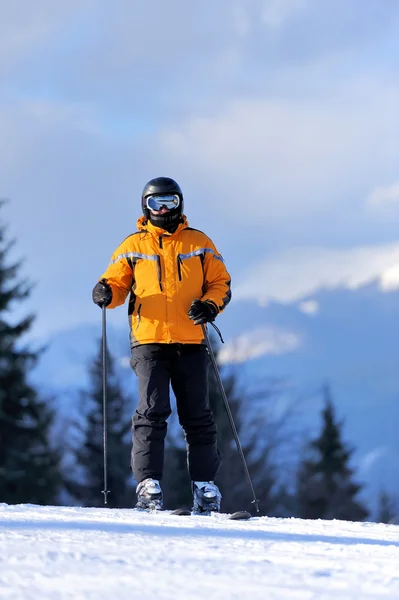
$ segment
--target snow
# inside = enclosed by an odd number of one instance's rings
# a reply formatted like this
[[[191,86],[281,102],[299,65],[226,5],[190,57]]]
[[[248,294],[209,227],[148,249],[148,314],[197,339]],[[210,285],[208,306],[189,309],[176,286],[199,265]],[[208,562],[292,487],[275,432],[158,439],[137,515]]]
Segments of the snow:
[[[178,517],[167,513],[149,514],[128,510],[95,509],[71,507],[48,507],[0,504],[0,598],[10,600],[60,600],[70,598],[76,600],[208,599],[212,600],[243,599],[260,600],[399,599],[399,526],[338,521],[312,521],[261,517],[245,522],[229,521],[223,514],[206,517]]]

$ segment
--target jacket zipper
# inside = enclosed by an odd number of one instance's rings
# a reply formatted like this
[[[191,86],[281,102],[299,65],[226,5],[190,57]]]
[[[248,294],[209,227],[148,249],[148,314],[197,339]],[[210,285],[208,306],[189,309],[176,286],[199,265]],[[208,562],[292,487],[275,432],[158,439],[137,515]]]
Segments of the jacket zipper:
[[[163,291],[162,282],[161,284],[162,278],[162,273],[160,256],[157,256],[157,260],[158,276],[160,291]],[[163,249],[163,235],[159,236],[159,245],[160,249]]]
[[[139,304],[137,311],[137,321],[136,330],[137,330],[140,324],[141,320],[141,312],[142,304]]]
[[[161,292],[163,291],[162,280],[162,272],[161,263],[161,259],[159,255],[157,255],[157,266],[158,278],[160,290]]]
[[[177,259],[177,263],[178,277],[179,281],[182,281],[182,275],[181,270],[182,260],[180,256],[180,254],[178,254]]]

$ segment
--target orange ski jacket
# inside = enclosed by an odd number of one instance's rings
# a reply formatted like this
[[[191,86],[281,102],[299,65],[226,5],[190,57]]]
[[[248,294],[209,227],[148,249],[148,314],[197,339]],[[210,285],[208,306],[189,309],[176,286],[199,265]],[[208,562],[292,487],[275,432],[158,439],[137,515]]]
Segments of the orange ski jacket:
[[[112,301],[107,308],[114,308],[123,304],[130,292],[128,308],[131,346],[149,343],[203,343],[202,328],[189,319],[188,312],[194,299],[211,300],[220,312],[225,308],[231,298],[230,279],[222,257],[211,240],[203,232],[189,227],[185,216],[175,232],[171,234],[153,225],[143,216],[136,221],[139,231],[127,237],[113,254],[109,266],[100,279],[105,279],[112,289]]]

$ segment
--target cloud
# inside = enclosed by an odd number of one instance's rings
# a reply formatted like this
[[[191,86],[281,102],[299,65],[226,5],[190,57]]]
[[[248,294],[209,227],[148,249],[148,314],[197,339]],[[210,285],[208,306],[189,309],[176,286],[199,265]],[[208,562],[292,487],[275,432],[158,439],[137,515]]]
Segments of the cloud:
[[[393,266],[389,267],[382,272],[380,278],[380,288],[385,292],[393,291],[399,289],[399,264],[394,264]]]
[[[317,301],[313,300],[305,300],[299,304],[299,307],[300,311],[306,314],[310,315],[314,315],[318,313],[319,311],[319,304]]]
[[[17,102],[0,102],[0,128],[7,143],[0,146],[0,179],[2,183],[1,195],[11,199],[0,215],[10,226],[10,235],[18,241],[12,251],[14,259],[25,259],[21,272],[34,284],[30,304],[25,310],[33,310],[40,315],[34,329],[46,334],[75,324],[99,318],[90,300],[90,290],[108,263],[112,250],[134,229],[139,210],[139,188],[136,208],[130,195],[122,201],[125,190],[130,191],[132,171],[127,168],[130,158],[123,149],[107,148],[93,108],[87,105],[52,101],[21,100]],[[74,280],[66,302],[60,290],[71,280]],[[125,210],[117,210],[110,219],[112,204],[116,199]],[[143,166],[137,162],[137,169]]]
[[[386,245],[358,247],[347,249],[329,249],[317,247],[309,248],[294,248],[262,260],[238,278],[239,283],[234,290],[234,299],[256,299],[264,304],[269,301],[275,301],[285,303],[300,301],[323,289],[332,289],[341,287],[355,289],[377,280],[382,291],[399,289],[399,242]]]
[[[322,6],[315,0],[241,0],[217,3],[207,0],[193,7],[176,0],[138,3],[122,0],[115,5],[104,0],[39,0],[33,4],[18,0],[4,4],[0,26],[0,75],[3,93],[0,102],[0,125],[3,143],[0,148],[0,194],[13,200],[4,210],[20,255],[27,257],[26,270],[38,284],[30,302],[46,329],[97,317],[90,300],[90,290],[116,245],[134,229],[139,210],[139,195],[145,181],[158,174],[171,174],[184,186],[190,223],[210,233],[227,259],[235,282],[242,267],[259,261],[265,254],[275,256],[288,244],[336,245],[351,240],[352,245],[387,239],[386,227],[394,227],[392,220],[376,233],[373,219],[365,214],[364,198],[380,181],[396,181],[399,149],[398,92],[391,49],[398,36],[396,3],[371,0],[361,9],[355,0],[326,0]],[[66,303],[60,291],[66,280],[74,282]],[[381,285],[394,285],[396,273],[388,270]]]
[[[119,361],[119,365],[124,369],[129,369],[131,368],[131,364],[130,363],[131,357],[129,356],[122,356]]]
[[[370,206],[379,206],[386,205],[399,204],[399,181],[389,186],[381,187],[376,187],[370,195],[367,200],[367,204]]]
[[[380,173],[394,168],[399,150],[399,120],[395,117],[399,101],[399,87],[395,84],[375,93],[371,81],[363,81],[355,88],[350,85],[337,91],[333,103],[329,98],[317,103],[312,99],[244,99],[232,101],[221,114],[205,117],[193,117],[175,125],[162,128],[159,135],[160,150],[169,154],[179,168],[188,169],[191,164],[211,182],[211,188],[229,204],[228,220],[243,220],[242,201],[247,198],[247,212],[263,219],[262,224],[281,222],[295,218],[314,222],[315,218],[325,219],[326,214],[348,213],[348,195],[360,196],[365,180],[371,180]],[[377,151],[371,156],[369,150],[370,146]],[[224,213],[224,203],[217,203]]]
[[[300,338],[296,333],[269,326],[261,328],[239,336],[234,340],[225,344],[220,350],[218,355],[218,359],[222,364],[233,363],[241,363],[265,355],[279,355],[294,351],[300,346],[301,342]]]
[[[243,2],[234,2],[232,9],[232,16],[233,28],[238,36],[242,38],[246,37],[249,33],[251,29],[251,20],[248,11]]]
[[[298,12],[300,12],[309,4],[308,0],[267,0],[264,4],[261,13],[261,19],[264,24],[272,28],[279,28],[288,20]]]
[[[364,456],[362,458],[360,462],[360,470],[362,474],[366,474],[383,458],[387,455],[387,448],[383,446],[382,447],[378,447],[373,450],[369,452]]]
[[[12,0],[14,2],[2,3],[0,29],[1,42],[0,47],[0,77],[14,73],[16,69],[24,68],[25,64],[35,59],[38,53],[45,52],[49,43],[57,43],[57,40],[62,39],[71,22],[76,21],[92,3],[91,0],[73,0],[54,2],[50,0],[38,0],[32,3],[21,0]]]

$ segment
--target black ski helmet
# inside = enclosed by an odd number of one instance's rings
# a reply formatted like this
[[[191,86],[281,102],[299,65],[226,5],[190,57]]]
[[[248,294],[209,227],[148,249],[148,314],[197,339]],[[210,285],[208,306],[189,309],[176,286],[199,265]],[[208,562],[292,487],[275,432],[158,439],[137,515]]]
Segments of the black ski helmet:
[[[145,185],[142,194],[142,210],[145,217],[156,226],[166,229],[171,226],[172,227],[178,223],[183,213],[183,194],[181,189],[177,182],[170,178],[166,177],[159,177],[151,180]],[[174,193],[180,197],[180,202],[179,206],[162,215],[155,215],[147,208],[146,201],[146,197],[153,195],[173,195]]]

